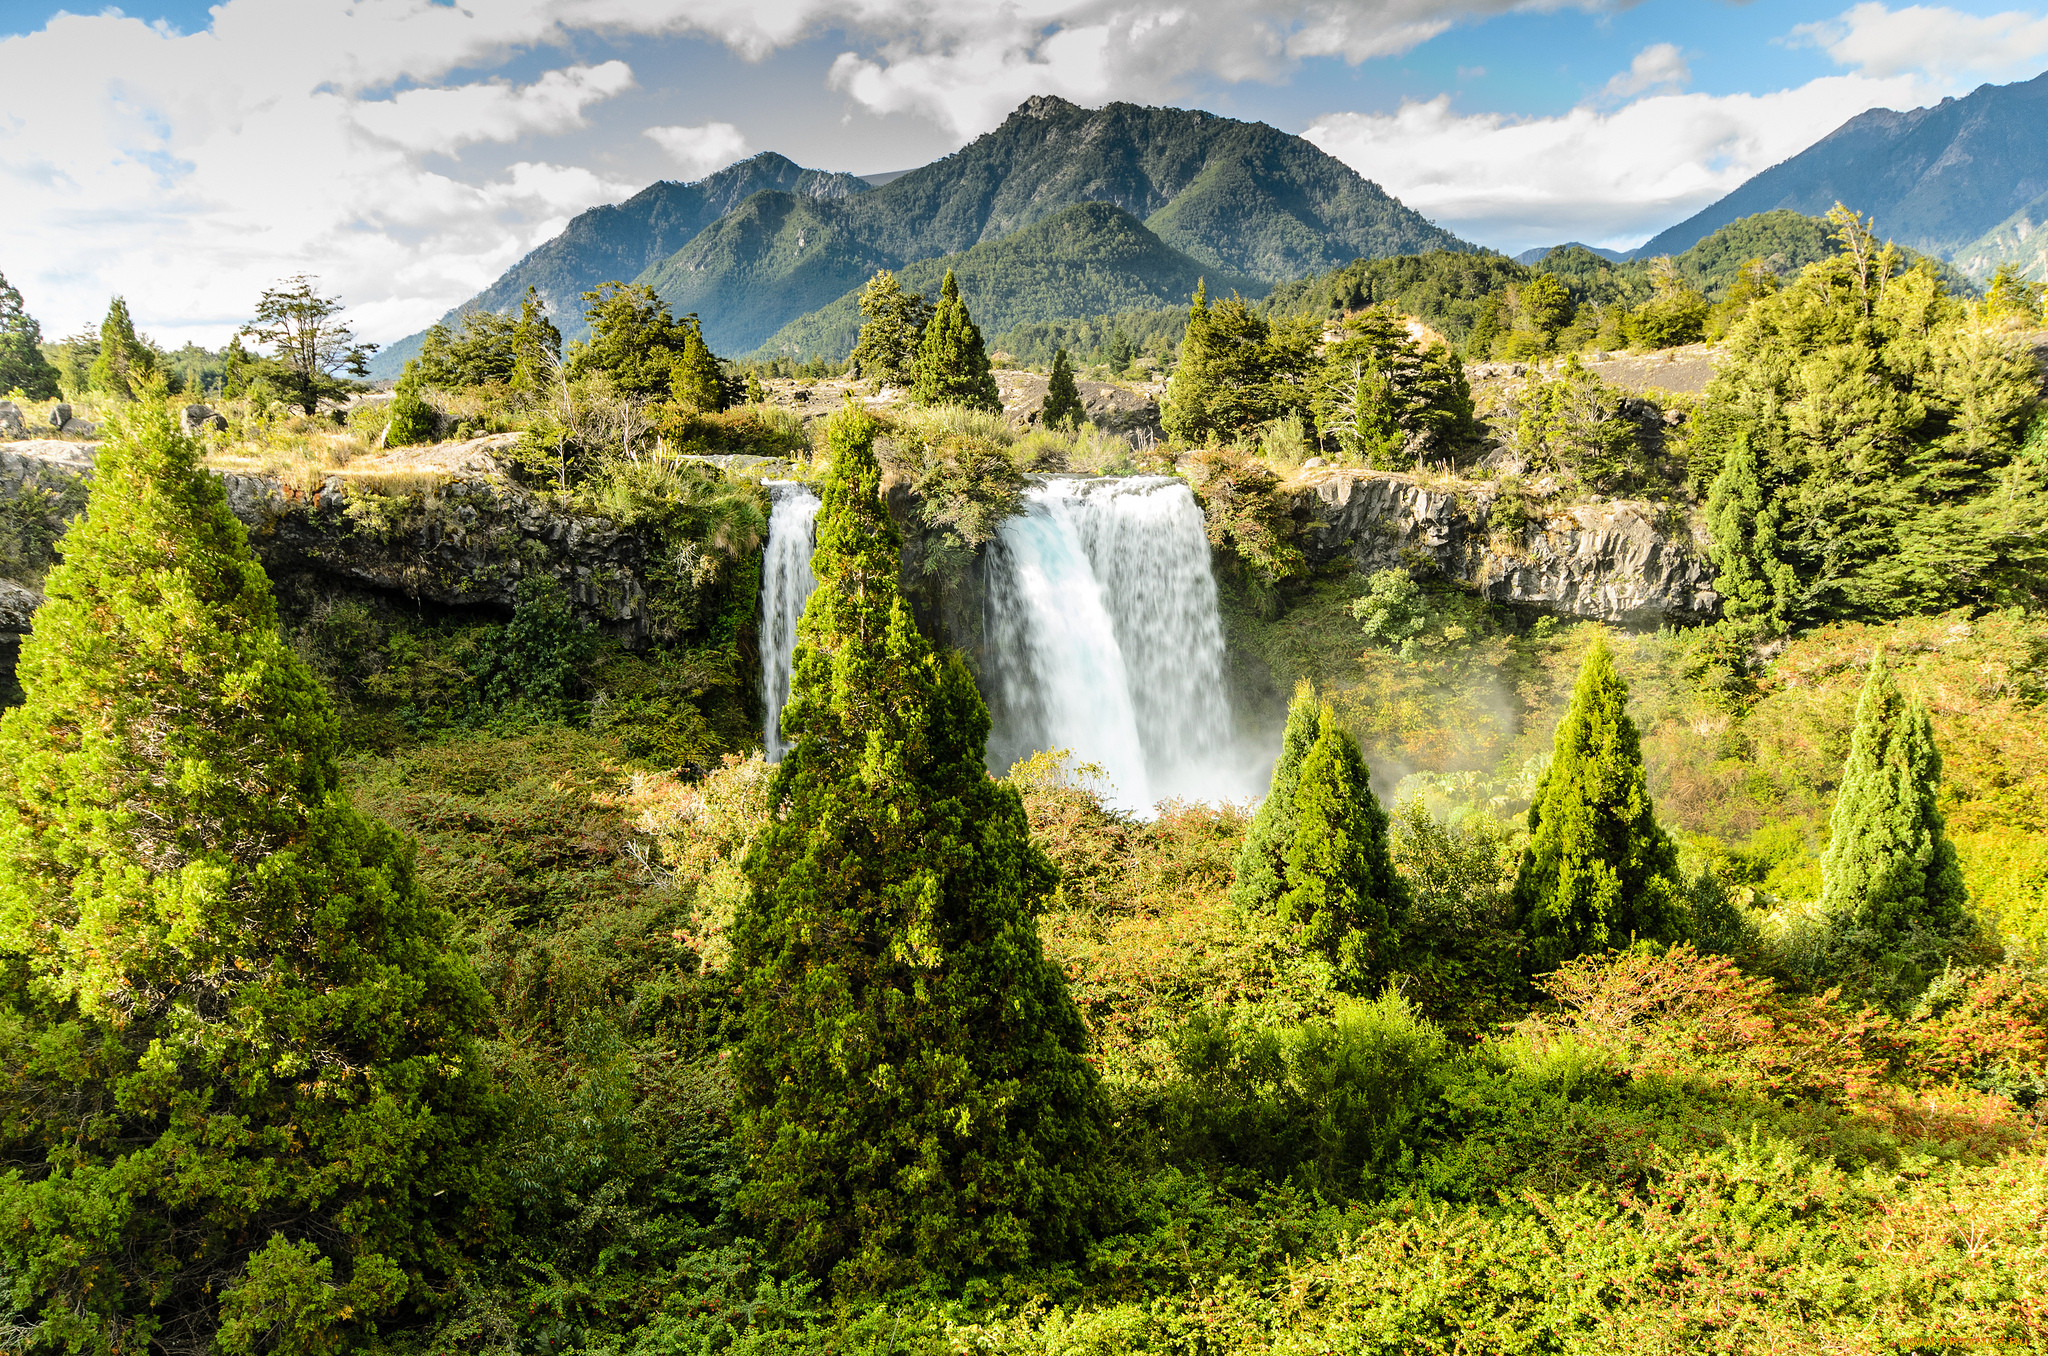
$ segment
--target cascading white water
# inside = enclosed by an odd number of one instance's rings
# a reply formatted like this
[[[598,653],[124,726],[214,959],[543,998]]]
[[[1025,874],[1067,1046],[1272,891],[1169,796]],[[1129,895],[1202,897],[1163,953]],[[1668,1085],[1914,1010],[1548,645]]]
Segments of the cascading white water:
[[[1142,811],[1165,797],[1213,800],[1254,790],[1243,774],[1224,679],[1224,645],[1203,516],[1186,483],[1169,477],[1047,478],[1026,490],[1026,511],[1003,524],[988,558],[984,681],[995,719],[989,762],[997,770],[1036,750],[1061,748],[1102,767],[1120,805]]]
[[[816,583],[811,567],[815,520],[821,501],[810,489],[794,481],[763,481],[772,498],[762,575],[760,645],[765,716],[764,745],[768,761],[779,761],[788,748],[780,733],[780,717],[789,695],[797,625]]]

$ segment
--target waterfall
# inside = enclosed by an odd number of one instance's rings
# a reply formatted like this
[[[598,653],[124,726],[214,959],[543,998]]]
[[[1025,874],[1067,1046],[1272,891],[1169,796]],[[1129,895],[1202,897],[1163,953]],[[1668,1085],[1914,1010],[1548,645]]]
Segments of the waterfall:
[[[1007,521],[990,547],[983,682],[995,717],[989,764],[998,770],[1038,749],[1063,748],[1102,768],[1119,804],[1139,812],[1166,798],[1213,799],[1255,792],[1241,763],[1224,681],[1224,646],[1203,516],[1185,483],[1169,477],[1047,478],[1026,490],[1025,512]]]
[[[797,626],[816,581],[810,566],[814,549],[814,523],[821,501],[810,489],[794,481],[763,481],[773,498],[762,570],[760,646],[765,727],[764,744],[768,761],[779,761],[788,748],[780,732],[780,718],[789,695]]]

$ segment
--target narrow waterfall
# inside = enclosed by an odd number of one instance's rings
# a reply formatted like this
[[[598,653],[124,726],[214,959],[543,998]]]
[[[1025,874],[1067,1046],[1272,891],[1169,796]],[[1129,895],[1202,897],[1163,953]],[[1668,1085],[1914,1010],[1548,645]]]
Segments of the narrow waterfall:
[[[794,481],[764,481],[771,495],[771,511],[762,572],[760,645],[765,722],[764,745],[768,761],[779,761],[788,748],[780,732],[780,717],[789,695],[797,626],[816,581],[811,569],[815,518],[822,502],[810,489]]]
[[[1049,478],[1026,490],[1026,512],[1005,522],[990,550],[985,626],[984,685],[995,719],[988,760],[997,771],[1039,749],[1063,748],[1103,769],[1119,804],[1139,812],[1166,798],[1215,799],[1254,792],[1241,764],[1224,678],[1224,645],[1203,515],[1185,483],[1169,477]]]

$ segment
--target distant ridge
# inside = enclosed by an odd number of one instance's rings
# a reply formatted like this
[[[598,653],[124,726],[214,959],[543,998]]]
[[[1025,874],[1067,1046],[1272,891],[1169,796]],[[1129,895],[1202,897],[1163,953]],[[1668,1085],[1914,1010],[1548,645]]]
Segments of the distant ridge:
[[[1535,266],[1555,250],[1581,249],[1614,263],[1625,262],[1631,257],[1630,253],[1597,247],[1574,241],[1556,246],[1531,248],[1513,256],[1514,261],[1525,266]]]
[[[2030,209],[2040,221],[2048,192],[2048,73],[2028,81],[2001,86],[1983,85],[1966,97],[1903,112],[1874,108],[1853,118],[1808,149],[1755,176],[1722,199],[1646,243],[1633,257],[1680,253],[1718,227],[1736,219],[1780,208],[1820,216],[1838,200],[1875,219],[1879,235],[1938,258],[1961,260],[1973,244]],[[1989,276],[1980,266],[1998,252],[1987,247],[1976,249],[1972,275]]]
[[[633,278],[673,252],[747,198],[761,191],[780,191],[811,199],[840,199],[868,191],[869,184],[852,175],[805,168],[774,152],[763,152],[692,183],[659,181],[621,203],[589,209],[575,217],[562,233],[533,250],[486,289],[445,314],[442,322],[452,324],[465,312],[479,309],[503,313],[517,308],[529,285],[534,286],[567,339],[587,334],[579,294],[609,280]],[[407,359],[417,354],[423,334],[415,334],[386,347],[370,365],[374,377],[395,377]]]

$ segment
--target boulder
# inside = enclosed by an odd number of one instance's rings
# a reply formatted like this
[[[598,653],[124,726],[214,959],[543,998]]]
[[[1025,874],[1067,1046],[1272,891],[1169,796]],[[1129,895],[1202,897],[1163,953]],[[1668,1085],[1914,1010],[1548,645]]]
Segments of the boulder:
[[[59,403],[53,407],[50,416],[50,423],[52,427],[61,430],[65,424],[72,419],[72,407],[65,403]]]
[[[66,435],[83,439],[89,439],[97,437],[99,430],[99,425],[93,422],[76,418],[69,418],[59,428],[59,432]]]
[[[26,435],[26,425],[22,411],[14,402],[7,400],[0,400],[0,436],[21,438]]]
[[[186,406],[182,412],[182,426],[188,435],[196,436],[207,430],[226,430],[227,419],[207,405],[194,403]]]

